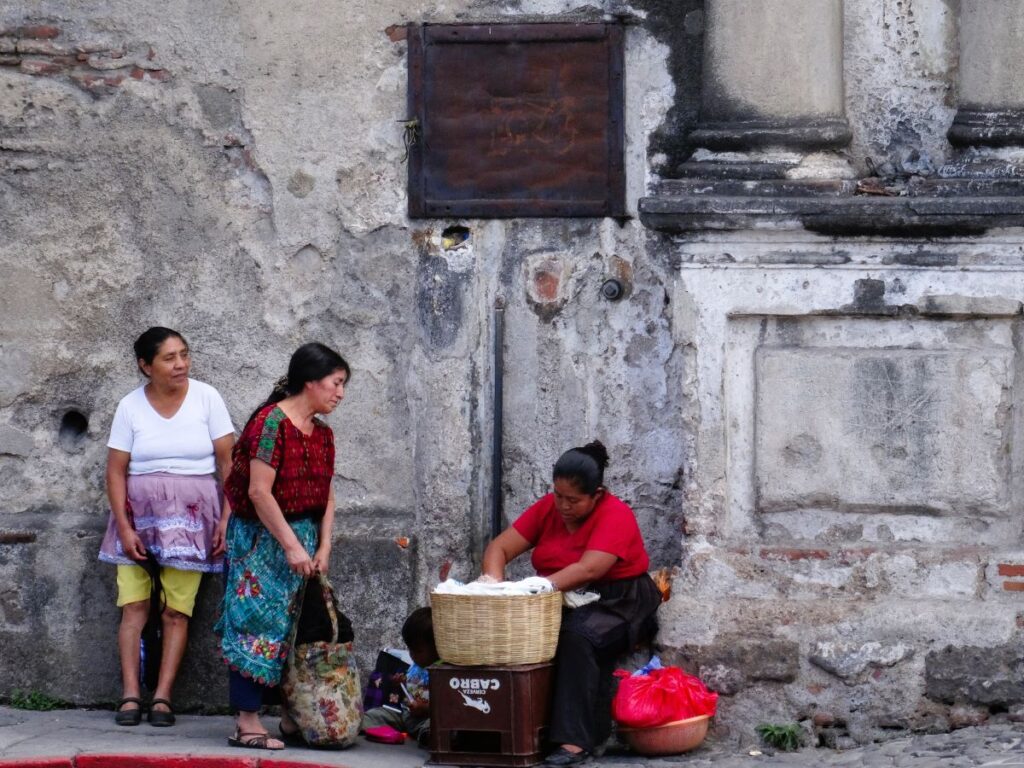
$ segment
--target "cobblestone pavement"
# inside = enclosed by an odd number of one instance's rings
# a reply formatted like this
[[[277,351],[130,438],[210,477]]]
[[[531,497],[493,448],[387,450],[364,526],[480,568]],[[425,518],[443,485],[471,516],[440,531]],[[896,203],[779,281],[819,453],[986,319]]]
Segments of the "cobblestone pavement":
[[[792,753],[771,753],[766,748],[743,749],[707,742],[699,749],[682,756],[670,758],[646,758],[610,753],[600,760],[601,768],[736,768],[815,768],[819,767],[912,768],[987,768],[1024,766],[1024,724],[1008,724],[966,728],[945,734],[916,735],[847,750],[805,749]]]
[[[588,768],[914,768],[1024,768],[1024,724],[1001,724],[960,729],[949,734],[917,735],[848,750],[804,749],[794,753],[772,753],[764,748],[741,748],[709,739],[701,748],[679,757],[645,758],[614,750],[589,763]],[[134,755],[167,754],[253,756],[253,751],[226,748],[225,738],[233,726],[229,717],[180,716],[175,728],[156,729],[143,725],[131,729],[114,726],[110,711],[70,710],[40,713],[0,707],[0,761],[99,753]],[[390,746],[360,742],[356,747],[337,753],[290,748],[274,756],[291,761],[349,768],[420,768],[430,756],[412,745]],[[273,727],[273,719],[265,721]]]

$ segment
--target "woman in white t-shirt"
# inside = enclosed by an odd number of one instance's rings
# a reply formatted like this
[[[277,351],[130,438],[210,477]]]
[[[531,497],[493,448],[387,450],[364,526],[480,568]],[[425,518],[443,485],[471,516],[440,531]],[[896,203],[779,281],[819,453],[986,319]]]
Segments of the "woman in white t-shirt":
[[[192,613],[202,573],[223,571],[222,559],[228,515],[217,474],[223,482],[230,468],[234,429],[223,400],[213,387],[189,378],[190,354],[186,340],[175,330],[154,326],[141,335],[133,345],[139,369],[149,381],[122,398],[116,410],[108,443],[106,479],[111,514],[98,559],[117,565],[118,605],[123,610],[118,639],[124,692],[114,719],[121,726],[141,723],[140,640],[150,609],[151,579],[140,563],[151,553],[160,565],[160,580],[167,603],[162,613],[162,656],[147,720],[154,726],[174,725],[171,692],[187,641],[188,621]]]

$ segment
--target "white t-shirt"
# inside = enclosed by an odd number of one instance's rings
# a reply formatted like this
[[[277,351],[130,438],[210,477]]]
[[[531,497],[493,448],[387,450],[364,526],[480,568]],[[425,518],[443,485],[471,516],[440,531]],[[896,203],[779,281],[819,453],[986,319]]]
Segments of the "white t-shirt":
[[[178,411],[169,420],[161,417],[147,400],[143,385],[125,396],[119,403],[115,413],[107,447],[130,453],[128,473],[133,475],[163,472],[186,475],[202,475],[215,473],[213,441],[234,431],[229,413],[218,391],[205,383],[189,379],[188,391]]]

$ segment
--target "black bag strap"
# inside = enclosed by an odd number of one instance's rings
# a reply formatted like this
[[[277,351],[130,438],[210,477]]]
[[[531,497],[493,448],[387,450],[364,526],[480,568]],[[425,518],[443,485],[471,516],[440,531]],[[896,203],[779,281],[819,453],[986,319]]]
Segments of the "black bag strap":
[[[146,555],[146,560],[139,563],[151,578],[150,621],[155,617],[158,621],[166,605],[166,594],[163,588],[160,575],[161,567],[156,557],[152,551],[147,550]]]
[[[159,670],[162,658],[162,613],[166,605],[166,596],[160,576],[160,565],[152,551],[147,551],[146,560],[138,563],[151,578],[151,589],[148,618],[142,632],[142,642],[145,648],[145,662],[141,671],[142,682],[149,691],[155,690],[159,680]]]
[[[333,589],[325,574],[321,573],[318,576],[320,582],[322,595],[331,624],[332,628],[332,643],[338,643],[339,627],[338,617],[335,608],[335,602],[333,598]]]

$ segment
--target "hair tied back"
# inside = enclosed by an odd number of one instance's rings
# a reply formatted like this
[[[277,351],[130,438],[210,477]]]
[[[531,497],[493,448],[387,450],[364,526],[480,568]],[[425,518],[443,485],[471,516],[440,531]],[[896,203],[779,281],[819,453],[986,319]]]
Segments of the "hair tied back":
[[[553,468],[553,481],[562,478],[569,479],[576,483],[580,490],[591,495],[604,485],[604,470],[608,465],[609,459],[607,451],[601,441],[595,440],[584,446],[573,448],[562,454],[556,462]]]

